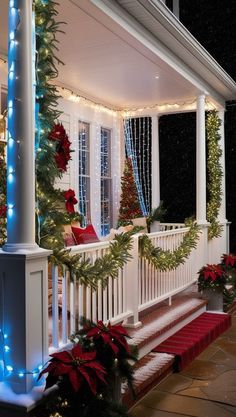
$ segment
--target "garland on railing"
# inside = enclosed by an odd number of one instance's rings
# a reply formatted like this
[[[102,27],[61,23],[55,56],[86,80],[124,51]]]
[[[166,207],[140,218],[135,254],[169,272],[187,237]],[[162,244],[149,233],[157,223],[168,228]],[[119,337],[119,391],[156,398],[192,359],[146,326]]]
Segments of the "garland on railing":
[[[176,269],[179,265],[184,263],[189,256],[191,252],[196,246],[199,236],[200,228],[195,221],[187,220],[185,223],[189,228],[188,232],[184,235],[183,239],[180,245],[172,252],[169,250],[164,250],[159,247],[155,247],[148,236],[144,235],[139,238],[139,248],[140,256],[145,259],[157,269],[163,271]]]
[[[209,240],[220,236],[222,231],[222,227],[217,219],[222,199],[222,174],[223,176],[222,168],[220,163],[220,159],[222,155],[222,150],[219,145],[220,138],[219,129],[221,125],[221,121],[215,110],[208,114],[206,124],[206,133],[208,148],[207,168],[208,178],[208,182],[207,187],[209,195],[209,200],[207,204],[207,219],[210,224],[208,231],[208,236]]]
[[[69,270],[71,277],[75,276],[79,280],[81,284],[90,285],[95,289],[100,281],[104,287],[106,285],[109,277],[116,278],[118,277],[119,269],[123,267],[131,258],[130,251],[132,247],[132,235],[136,230],[116,235],[113,242],[110,242],[109,248],[107,253],[101,257],[96,259],[93,265],[90,258],[84,259],[81,254],[72,254],[69,249],[54,251],[50,258],[50,261],[62,268],[65,267]]]

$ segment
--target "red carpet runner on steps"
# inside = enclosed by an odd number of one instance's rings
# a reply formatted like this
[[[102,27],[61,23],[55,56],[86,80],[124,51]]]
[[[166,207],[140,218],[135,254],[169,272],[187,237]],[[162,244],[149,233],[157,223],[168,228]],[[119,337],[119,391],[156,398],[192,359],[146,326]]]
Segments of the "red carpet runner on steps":
[[[230,327],[231,323],[231,318],[228,314],[212,313],[205,312],[201,315],[162,343],[152,350],[155,352],[162,352],[176,355],[175,365],[174,366],[176,370],[180,370],[184,368],[213,341],[222,333]]]

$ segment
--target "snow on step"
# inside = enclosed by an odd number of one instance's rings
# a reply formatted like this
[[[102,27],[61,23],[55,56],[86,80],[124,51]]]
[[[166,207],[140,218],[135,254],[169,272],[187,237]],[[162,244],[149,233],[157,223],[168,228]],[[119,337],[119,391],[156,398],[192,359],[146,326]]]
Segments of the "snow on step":
[[[165,327],[175,322],[179,319],[186,313],[202,305],[202,300],[196,299],[191,299],[184,302],[177,306],[172,306],[170,310],[165,313],[149,323],[144,324],[143,326],[139,328],[134,331],[129,332],[132,338],[129,342],[130,345],[138,345],[158,332],[162,332]]]
[[[134,374],[134,380],[133,384],[137,394],[138,393],[147,386],[149,385],[166,371],[171,366],[174,361],[174,356],[169,354],[161,353],[156,353],[152,352],[141,359],[136,367]],[[127,382],[122,385],[122,395],[127,391],[128,387]]]

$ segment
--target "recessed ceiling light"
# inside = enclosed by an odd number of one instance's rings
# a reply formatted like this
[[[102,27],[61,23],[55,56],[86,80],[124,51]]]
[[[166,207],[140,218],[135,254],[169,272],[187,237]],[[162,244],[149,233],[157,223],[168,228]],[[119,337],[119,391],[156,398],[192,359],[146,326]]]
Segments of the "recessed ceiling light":
[[[155,79],[159,79],[159,75],[157,75],[156,74]]]

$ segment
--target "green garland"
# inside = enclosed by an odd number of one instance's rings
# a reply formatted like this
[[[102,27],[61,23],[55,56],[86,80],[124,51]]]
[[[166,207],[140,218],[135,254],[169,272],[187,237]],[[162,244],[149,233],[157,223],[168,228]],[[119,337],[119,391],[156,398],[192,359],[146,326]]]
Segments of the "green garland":
[[[105,286],[109,277],[116,278],[119,270],[131,257],[129,253],[132,245],[130,232],[116,237],[110,245],[109,251],[102,257],[97,259],[93,264],[91,259],[84,260],[81,254],[73,255],[70,250],[64,249],[63,230],[63,225],[81,219],[79,213],[67,213],[63,208],[65,204],[65,198],[62,191],[54,188],[54,183],[62,174],[55,161],[55,143],[49,139],[49,134],[61,114],[57,107],[59,97],[56,87],[51,83],[58,75],[57,65],[62,62],[56,55],[58,48],[57,32],[62,32],[60,28],[62,23],[57,20],[58,13],[57,9],[58,3],[52,0],[35,0],[37,61],[36,66],[37,79],[36,94],[36,101],[38,109],[38,130],[36,134],[36,146],[38,150],[36,160],[37,194],[37,225],[36,236],[41,247],[53,250],[53,254],[50,259],[53,263],[69,270],[71,277],[75,276],[80,282],[95,288],[99,280]]]
[[[174,270],[188,258],[193,248],[196,248],[197,243],[200,231],[200,227],[195,222],[191,220],[186,220],[186,227],[189,227],[189,231],[184,236],[181,245],[172,252],[169,250],[164,250],[159,247],[154,247],[151,241],[146,234],[139,238],[139,250],[141,257],[145,259],[152,265],[157,269],[161,271]]]
[[[96,290],[98,282],[101,282],[103,286],[106,286],[109,277],[116,278],[118,277],[119,269],[123,267],[131,258],[130,251],[132,247],[132,235],[133,231],[123,233],[116,235],[114,241],[110,243],[108,252],[102,257],[95,260],[93,265],[90,258],[84,259],[82,254],[71,254],[71,251],[67,249],[55,251],[50,257],[50,261],[62,268],[65,267],[69,270],[71,278],[74,276],[79,280],[81,284],[89,285]]]
[[[220,138],[219,129],[221,125],[221,121],[216,111],[213,111],[208,114],[206,122],[206,130],[208,150],[207,167],[208,181],[207,186],[209,198],[207,205],[207,219],[210,224],[208,231],[208,236],[209,240],[221,236],[222,228],[218,220],[217,219],[222,199],[222,174],[223,176],[222,168],[220,164],[220,159],[222,155],[222,151],[219,145]]]

